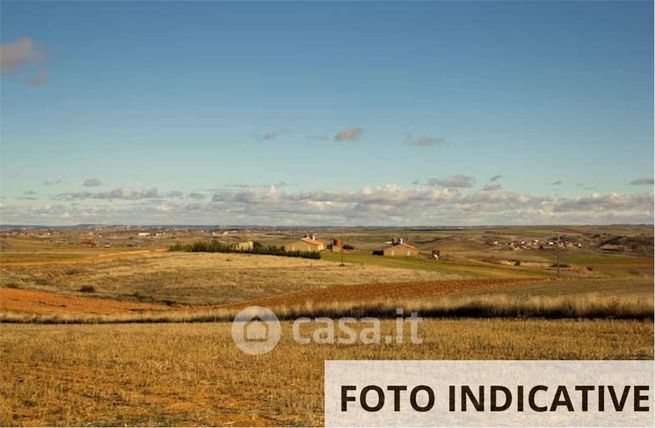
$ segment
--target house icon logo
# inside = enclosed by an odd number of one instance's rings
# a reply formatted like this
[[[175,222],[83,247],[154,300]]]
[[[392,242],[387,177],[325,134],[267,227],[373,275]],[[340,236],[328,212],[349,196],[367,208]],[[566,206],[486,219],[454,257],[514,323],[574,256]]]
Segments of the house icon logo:
[[[268,341],[269,335],[269,327],[268,323],[263,320],[258,316],[255,317],[246,322],[244,326],[244,336],[246,341],[251,342],[264,342]]]
[[[279,321],[275,314],[268,308],[257,306],[251,306],[243,309],[236,315],[232,324],[232,338],[236,345],[244,352],[253,355],[260,355],[271,351],[277,344],[280,339],[281,329]]]

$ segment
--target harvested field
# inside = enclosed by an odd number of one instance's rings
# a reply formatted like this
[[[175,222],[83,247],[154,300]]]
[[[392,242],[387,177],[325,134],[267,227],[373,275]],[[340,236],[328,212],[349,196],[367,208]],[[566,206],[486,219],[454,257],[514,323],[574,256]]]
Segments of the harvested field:
[[[154,303],[208,304],[224,304],[259,298],[263,296],[350,284],[425,281],[461,278],[460,276],[440,272],[365,265],[340,266],[337,262],[258,255],[207,253],[177,253],[152,251],[146,254],[137,254],[130,257],[97,262],[93,265],[73,263],[68,264],[14,265],[3,265],[1,285],[69,293],[77,293],[82,286],[94,287],[93,296]]]
[[[322,425],[323,360],[331,359],[653,359],[653,323],[648,321],[502,320],[426,320],[418,327],[423,344],[365,345],[300,345],[291,340],[291,324],[284,321],[282,340],[271,353],[254,357],[242,353],[232,343],[229,323],[194,324],[45,326],[41,325],[0,325],[0,355],[3,365],[0,375],[0,425],[93,425],[98,426],[161,425]],[[394,320],[382,321],[382,334],[391,334]]]

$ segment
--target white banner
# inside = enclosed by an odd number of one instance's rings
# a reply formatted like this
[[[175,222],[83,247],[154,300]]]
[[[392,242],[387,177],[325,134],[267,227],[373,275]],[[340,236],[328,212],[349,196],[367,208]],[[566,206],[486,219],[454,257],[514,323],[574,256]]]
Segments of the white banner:
[[[654,426],[653,399],[653,361],[325,361],[325,426],[364,426],[537,427]]]

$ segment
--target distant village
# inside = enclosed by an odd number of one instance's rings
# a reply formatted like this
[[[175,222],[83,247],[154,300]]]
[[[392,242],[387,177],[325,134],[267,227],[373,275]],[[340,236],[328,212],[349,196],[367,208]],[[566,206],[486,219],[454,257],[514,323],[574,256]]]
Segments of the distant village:
[[[423,257],[435,260],[443,258],[448,243],[461,242],[471,238],[460,238],[454,231],[442,230],[434,239],[411,242],[404,238],[392,236],[394,229],[390,228],[387,240],[380,239],[379,245],[369,241],[355,249],[354,245],[339,238],[321,240],[316,233],[300,234],[295,228],[247,227],[228,228],[224,227],[172,226],[82,225],[67,227],[1,226],[0,237],[19,237],[45,240],[58,245],[80,245],[94,248],[155,247],[176,242],[192,242],[199,239],[217,239],[239,251],[250,251],[262,236],[265,244],[282,245],[285,251],[347,253],[352,251],[386,257]],[[488,233],[482,231],[474,240],[481,250],[502,251],[553,251],[558,249],[577,250],[587,249],[609,254],[636,251],[648,246],[641,237],[619,236],[604,233],[592,234],[553,234],[542,239],[513,237],[494,232]],[[298,239],[293,238],[294,233],[298,233]],[[327,235],[332,232],[323,230]]]

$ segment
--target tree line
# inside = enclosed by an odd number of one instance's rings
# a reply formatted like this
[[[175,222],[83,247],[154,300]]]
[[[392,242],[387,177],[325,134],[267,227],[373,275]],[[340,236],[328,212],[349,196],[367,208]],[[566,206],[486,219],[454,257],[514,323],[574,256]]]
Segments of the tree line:
[[[239,249],[234,245],[226,244],[216,240],[210,241],[198,241],[191,244],[174,244],[168,249],[172,251],[201,252],[236,253],[249,254],[269,255],[289,257],[296,257],[314,259],[320,259],[320,253],[312,251],[286,251],[283,246],[279,246],[264,245],[255,241],[252,249]]]

